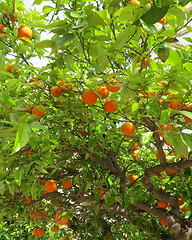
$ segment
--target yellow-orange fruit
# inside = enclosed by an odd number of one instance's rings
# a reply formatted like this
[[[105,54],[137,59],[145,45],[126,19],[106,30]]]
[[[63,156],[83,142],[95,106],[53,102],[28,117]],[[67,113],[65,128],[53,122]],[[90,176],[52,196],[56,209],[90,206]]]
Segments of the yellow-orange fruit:
[[[166,202],[157,202],[157,207],[162,209],[166,209],[168,207],[168,203]]]
[[[169,101],[168,102],[170,108],[173,109],[180,109],[180,101],[178,99],[174,98]]]
[[[106,99],[109,95],[109,91],[106,86],[99,86],[96,91],[97,91],[98,94],[101,95],[101,99]]]
[[[18,30],[18,39],[19,39],[24,42],[28,42],[24,39],[21,38],[25,37],[29,39],[32,39],[32,29],[30,27],[26,26],[20,26]]]
[[[164,226],[168,226],[168,224],[165,220],[161,219],[160,220],[160,224]]]
[[[113,92],[117,92],[122,88],[120,87],[116,87],[114,86],[120,83],[115,79],[113,78],[110,78],[110,81],[114,82],[111,84],[107,84],[106,87],[108,90],[108,91]]]
[[[102,189],[98,188],[100,189],[96,189],[96,190],[99,194],[101,196],[100,199],[103,200],[104,198],[104,194],[102,193],[104,193]]]
[[[82,96],[82,101],[86,104],[91,105],[95,104],[97,100],[97,96],[92,90],[88,89],[89,90],[85,90],[82,95],[81,98]]]
[[[63,187],[67,189],[71,188],[72,186],[72,181],[69,179],[65,179],[62,183]]]
[[[57,187],[57,184],[55,180],[48,180],[45,184],[45,188],[47,192],[52,192],[56,191]]]
[[[7,27],[3,24],[0,24],[0,34],[5,34],[5,31],[3,29]]]
[[[39,105],[35,106],[32,110],[32,114],[36,115],[36,119],[40,119],[41,116],[46,114],[46,112],[38,109]],[[46,108],[48,107],[44,107],[44,110],[48,109]]]
[[[166,23],[166,17],[164,16],[161,20],[157,21],[162,24]]]
[[[69,218],[67,214],[64,219],[65,220],[60,219],[56,221],[57,224],[62,225],[67,225],[68,223]]]
[[[58,232],[59,228],[58,226],[54,226],[50,229],[54,232]]]
[[[104,108],[106,112],[110,112],[110,113],[114,112],[118,109],[118,105],[114,103],[116,101],[112,99],[108,99],[104,104]]]
[[[30,217],[33,219],[37,219],[38,217],[38,213],[34,211],[33,210],[30,214]]]
[[[134,174],[130,174],[128,177],[128,179],[132,182],[133,182],[137,181],[138,177],[138,176]]]
[[[178,197],[178,202],[180,206],[184,204],[185,202],[184,198],[182,197]]]
[[[19,73],[18,69],[19,71],[19,67],[16,66],[11,64],[12,65],[8,65],[5,69],[5,71],[12,73]]]
[[[128,136],[130,136],[134,134],[135,130],[135,127],[131,122],[128,122],[124,123],[121,127],[121,129],[122,133]]]

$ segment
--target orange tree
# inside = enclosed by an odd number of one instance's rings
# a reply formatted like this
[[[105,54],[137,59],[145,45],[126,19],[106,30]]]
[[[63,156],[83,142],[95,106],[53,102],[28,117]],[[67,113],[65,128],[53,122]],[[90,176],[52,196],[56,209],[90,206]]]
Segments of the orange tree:
[[[0,4],[0,63],[0,108],[0,208],[0,239],[152,239],[167,239],[188,240],[192,238],[191,205],[191,171],[192,161],[191,157],[192,143],[191,131],[192,121],[191,85],[192,65],[191,38],[186,38],[189,46],[183,46],[178,39],[179,33],[185,29],[190,32],[191,11],[185,11],[188,0],[150,0],[132,1],[110,0],[87,1],[67,0],[50,0],[45,3],[53,3],[42,8],[25,9],[23,1],[2,0]],[[42,0],[34,0],[34,7],[41,6]],[[47,40],[40,38],[44,33],[48,34]],[[43,67],[39,66],[42,60],[47,60]],[[39,57],[39,62],[34,62],[33,57]]]

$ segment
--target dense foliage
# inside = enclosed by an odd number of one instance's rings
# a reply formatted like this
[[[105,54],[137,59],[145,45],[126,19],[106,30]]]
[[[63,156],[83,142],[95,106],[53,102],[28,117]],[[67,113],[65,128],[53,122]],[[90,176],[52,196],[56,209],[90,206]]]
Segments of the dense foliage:
[[[186,36],[187,46],[181,44],[178,37],[183,30],[192,31],[190,26],[192,11],[187,11],[185,5],[191,1],[185,0],[134,0],[130,1],[110,0],[55,0],[45,1],[41,11],[43,0],[34,0],[34,9],[26,9],[22,0],[1,0],[0,8],[0,133],[0,238],[4,240],[27,239],[102,239],[122,239],[140,240],[145,239],[158,240],[163,239],[190,240],[192,236],[191,200],[192,196],[192,138],[191,134],[192,126],[192,56],[191,38]],[[39,58],[39,63],[33,60]],[[41,37],[46,35],[47,40]]]

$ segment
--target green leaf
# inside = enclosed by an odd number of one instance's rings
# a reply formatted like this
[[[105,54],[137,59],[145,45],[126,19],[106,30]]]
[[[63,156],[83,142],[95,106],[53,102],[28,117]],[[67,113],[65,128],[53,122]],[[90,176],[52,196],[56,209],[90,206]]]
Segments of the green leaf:
[[[22,184],[21,183],[21,181],[23,174],[23,169],[21,168],[17,170],[16,170],[14,174],[14,178],[18,185]]]
[[[192,138],[191,134],[181,133],[181,137],[183,141],[190,149],[192,152]]]
[[[152,136],[153,136],[153,132],[144,132],[146,133],[142,133],[140,137],[140,140],[141,144],[145,145],[146,144],[150,141]]]
[[[160,108],[159,103],[155,101],[155,102],[148,103],[146,106],[146,109],[150,112],[157,116],[158,116],[160,112]]]
[[[169,49],[170,54],[168,59],[167,59],[166,63],[172,65],[173,66],[177,65],[182,64],[182,63],[181,59],[179,55],[175,50],[171,49]]]
[[[30,137],[31,129],[28,123],[22,122],[19,125],[19,126],[16,137],[13,149],[11,154],[13,154],[17,152],[29,142]]]
[[[63,36],[59,36],[56,41],[56,46],[59,47],[60,47],[65,43],[70,40],[74,38],[74,35],[70,33],[64,35]]]
[[[32,22],[30,26],[36,28],[45,28],[43,27],[47,26],[48,22],[47,24],[47,21],[43,20],[37,20],[33,22]]]
[[[166,132],[164,136],[165,140],[172,145],[173,145],[176,151],[178,158],[181,155],[187,156],[188,154],[188,146],[187,146],[185,141],[184,140],[182,134],[177,132]]]
[[[122,49],[130,37],[136,30],[136,26],[131,26],[131,25],[128,27],[119,34],[118,35],[115,43],[114,44],[114,49]]]
[[[137,102],[133,103],[131,107],[131,111],[133,111],[133,112],[138,110],[139,108],[139,104],[140,103]]]
[[[104,9],[104,10],[97,12],[100,17],[108,24],[111,22],[110,16],[108,10],[109,9]]]
[[[175,113],[176,112],[183,115],[188,117],[192,119],[192,112],[186,111],[177,111],[176,109]]]
[[[5,61],[4,56],[1,52],[0,55],[0,70],[3,70],[4,68]]]
[[[35,47],[40,48],[53,48],[55,44],[54,41],[50,40],[44,40],[42,41],[41,41],[35,44]]]
[[[1,180],[0,185],[0,191],[4,188],[4,184]]]
[[[5,191],[5,186],[3,182],[1,180],[0,185],[0,194],[2,194],[3,195]]]
[[[130,193],[125,193],[123,197],[123,207],[126,208],[130,205]]]
[[[169,8],[169,6],[166,6],[161,8],[154,6],[152,7],[151,8],[151,9],[146,12],[141,18],[145,23],[149,24],[153,24],[157,22],[163,18],[166,14]]]
[[[161,115],[161,117],[159,123],[164,125],[165,124],[169,121],[170,117],[170,110],[168,109],[164,109],[166,110],[162,110]]]
[[[38,195],[38,188],[34,183],[31,187],[31,193],[32,199],[36,199]]]
[[[36,5],[40,5],[44,0],[34,0],[33,5],[38,4]]]
[[[158,56],[161,60],[162,62],[166,62],[167,58],[168,60],[169,54],[169,49],[167,48],[159,48],[158,51]]]
[[[8,185],[9,192],[14,196],[15,192],[15,187],[13,182],[9,182]]]

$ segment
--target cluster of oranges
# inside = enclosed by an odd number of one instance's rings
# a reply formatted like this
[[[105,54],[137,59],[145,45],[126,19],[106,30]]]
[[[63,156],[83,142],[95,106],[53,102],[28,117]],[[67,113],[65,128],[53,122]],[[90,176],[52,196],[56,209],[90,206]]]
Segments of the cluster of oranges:
[[[185,212],[189,209],[189,206],[185,204],[185,201],[183,197],[178,197],[177,200],[178,200],[178,204],[180,207],[180,211]],[[157,207],[161,209],[166,209],[168,207],[168,203],[166,202],[157,202]],[[166,220],[160,219],[160,224],[164,226],[169,226],[168,222],[164,221]],[[184,203],[185,205],[183,208]]]
[[[54,86],[51,88],[51,92],[52,96],[57,98],[63,93],[68,93],[71,89],[72,91],[72,87],[73,87],[71,83],[69,84],[64,84],[67,83],[63,80],[62,80],[58,82],[57,85],[58,86]]]
[[[98,96],[102,99],[106,99],[109,95],[110,92],[117,92],[122,88],[114,85],[118,85],[119,83],[116,79],[112,78],[109,79],[111,83],[109,83],[104,86],[99,86],[96,90],[97,94],[93,91],[89,89],[84,91],[81,97],[83,102],[88,105],[92,105],[96,103],[98,98]],[[115,112],[118,108],[118,104],[113,103],[116,101],[113,99],[109,99],[107,100],[106,100],[103,106],[105,111],[110,113]]]
[[[20,26],[18,29],[18,36],[17,34],[18,39],[19,39],[24,42],[28,42],[24,38],[32,39],[33,33],[32,34],[32,29],[28,26]],[[9,21],[14,22],[18,22],[18,20],[16,16],[14,15],[17,15],[19,13],[17,8],[16,7],[13,14],[10,13],[9,14],[7,9],[5,9],[5,13],[3,14],[5,18]],[[5,25],[1,23],[0,26],[0,34],[4,34],[6,38],[7,37],[8,37],[5,31],[5,30],[8,26]]]
[[[51,179],[52,180],[49,180],[43,183],[42,186],[43,184],[47,193],[56,191],[57,189],[57,183],[56,181]],[[73,185],[71,179],[66,179],[62,181],[62,186],[66,189],[68,189],[72,187]]]
[[[69,226],[69,218],[68,214],[63,217],[62,218],[63,213],[62,212],[58,212],[53,216],[54,222],[55,220],[55,225],[52,226],[51,229],[54,232],[58,232],[59,230],[59,226],[57,225],[65,225]],[[50,193],[53,192],[57,190],[57,183],[56,181],[51,179],[52,180],[41,180],[40,183],[42,185],[45,187],[45,191],[42,192],[46,193]],[[40,217],[45,218],[47,217],[47,213],[43,213],[41,212],[37,209],[31,211],[29,216],[31,217],[29,218],[35,219],[35,220]],[[42,228],[36,228],[32,231],[32,235],[36,237],[42,236],[45,234],[45,230]],[[62,186],[66,189],[68,189],[72,187],[72,182],[70,179],[66,179],[62,181]],[[22,203],[26,205],[30,205],[32,201],[32,198],[23,198],[22,201]],[[67,236],[66,239],[68,239]],[[58,203],[59,205],[59,200]],[[64,237],[63,239],[65,239]]]
[[[18,39],[19,39],[24,42],[26,42],[28,41],[22,38],[25,38],[32,39],[33,34],[32,33],[32,29],[28,26],[20,26],[18,29],[18,36],[17,34]],[[5,37],[7,37],[6,32],[4,31],[7,27],[6,25],[2,24],[0,24],[0,34],[5,34]]]

